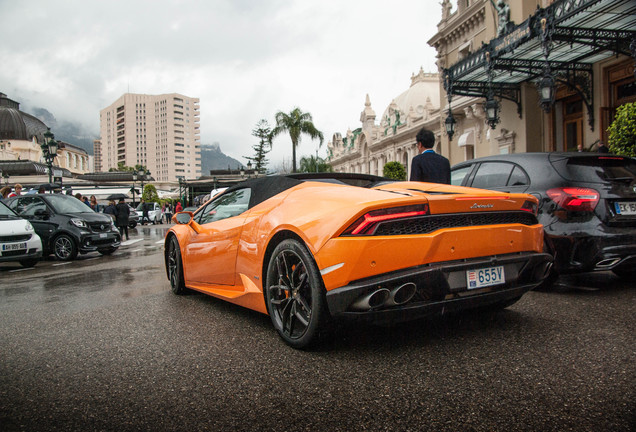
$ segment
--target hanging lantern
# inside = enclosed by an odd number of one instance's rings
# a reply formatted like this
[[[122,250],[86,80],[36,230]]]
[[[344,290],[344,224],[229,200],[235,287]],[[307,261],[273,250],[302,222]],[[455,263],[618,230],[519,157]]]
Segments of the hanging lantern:
[[[545,72],[543,77],[539,83],[540,104],[543,110],[547,113],[549,113],[554,102],[555,92],[555,82],[553,78],[549,72]]]
[[[487,122],[492,129],[495,129],[496,125],[500,122],[499,113],[499,104],[497,100],[490,94],[484,105],[484,107],[486,114],[486,118]]]
[[[455,132],[455,129],[456,121],[453,116],[451,111],[449,110],[448,116],[447,117],[445,121],[445,126],[446,132],[449,138],[449,141],[452,141],[453,136]]]

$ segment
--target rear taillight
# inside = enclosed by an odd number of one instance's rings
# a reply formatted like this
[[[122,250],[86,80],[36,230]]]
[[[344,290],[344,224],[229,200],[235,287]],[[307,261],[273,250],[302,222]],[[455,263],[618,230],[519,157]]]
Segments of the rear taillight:
[[[569,211],[588,212],[593,211],[598,203],[600,195],[598,191],[588,188],[563,187],[559,188],[554,188],[547,191],[549,197],[562,208]]]
[[[376,210],[367,213],[358,219],[342,233],[345,235],[373,235],[379,225],[388,221],[424,216],[429,214],[429,208],[428,204],[415,205]]]

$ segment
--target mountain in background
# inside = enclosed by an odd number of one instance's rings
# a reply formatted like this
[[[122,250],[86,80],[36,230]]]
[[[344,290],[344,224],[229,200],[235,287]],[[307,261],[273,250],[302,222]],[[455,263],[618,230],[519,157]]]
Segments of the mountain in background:
[[[211,144],[201,144],[201,172],[203,176],[208,176],[211,170],[225,170],[230,169],[235,170],[240,168],[242,164],[235,159],[224,154],[221,150],[218,141]]]
[[[90,155],[93,155],[93,141],[100,137],[86,130],[81,124],[64,121],[58,121],[52,113],[43,108],[32,108],[30,113],[42,121],[50,128],[56,139],[74,145],[83,149]],[[234,170],[239,169],[242,164],[235,159],[224,154],[221,150],[219,142],[214,142],[213,144],[201,144],[201,172],[203,176],[208,176],[211,170],[226,170],[229,168]]]
[[[33,108],[31,114],[39,119],[47,125],[55,136],[55,140],[63,141],[86,150],[89,155],[93,155],[93,141],[99,137],[78,124],[65,121],[57,121],[54,115],[44,108]]]

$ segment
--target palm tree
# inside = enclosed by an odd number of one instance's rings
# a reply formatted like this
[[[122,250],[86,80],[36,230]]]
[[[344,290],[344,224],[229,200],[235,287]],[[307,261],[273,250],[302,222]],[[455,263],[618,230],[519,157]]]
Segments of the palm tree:
[[[276,122],[276,126],[272,131],[272,138],[284,132],[288,132],[292,141],[292,162],[293,172],[296,172],[296,148],[301,139],[301,134],[307,134],[313,139],[319,138],[321,147],[324,140],[323,134],[314,126],[311,114],[302,112],[297,106],[290,113],[278,112],[275,117]]]

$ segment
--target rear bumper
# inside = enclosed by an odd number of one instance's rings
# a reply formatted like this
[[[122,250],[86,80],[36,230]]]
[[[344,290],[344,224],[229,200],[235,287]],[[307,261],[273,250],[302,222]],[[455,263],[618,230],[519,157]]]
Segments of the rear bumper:
[[[622,267],[632,264],[636,261],[636,229],[613,229],[609,228],[603,231],[595,230],[586,236],[579,233],[562,236],[549,235],[555,251],[555,267],[558,272],[565,273],[584,271],[592,271],[611,270],[618,267]]]
[[[329,311],[334,318],[347,319],[356,319],[377,322],[387,322],[404,321],[422,317],[492,305],[505,302],[519,297],[539,284],[547,277],[552,261],[552,256],[546,253],[522,252],[513,254],[485,257],[467,260],[438,263],[410,268],[357,281],[346,286],[330,290],[326,295]],[[409,301],[400,305],[387,303],[364,310],[352,307],[360,299],[379,289],[393,289],[404,284],[415,284],[416,288],[415,293]],[[503,265],[505,274],[505,284],[472,290],[468,290],[466,271],[490,267]]]

